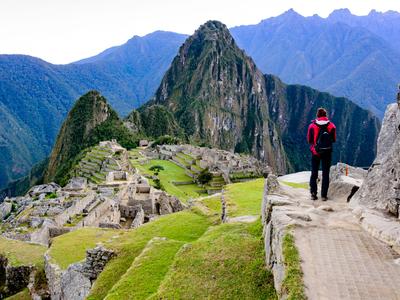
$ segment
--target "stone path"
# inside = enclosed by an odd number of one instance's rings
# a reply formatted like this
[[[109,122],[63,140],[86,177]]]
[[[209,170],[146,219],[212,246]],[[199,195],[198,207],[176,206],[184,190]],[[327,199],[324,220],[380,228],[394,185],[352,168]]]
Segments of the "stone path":
[[[285,187],[286,194],[297,201],[296,213],[304,213],[311,217],[311,221],[303,222],[303,226],[296,226],[294,233],[296,244],[300,254],[304,276],[305,291],[308,299],[328,300],[360,299],[364,300],[393,299],[400,299],[400,255],[392,250],[389,246],[376,239],[363,230],[349,208],[347,203],[332,200],[326,202],[309,200],[308,190]]]
[[[360,230],[352,230],[340,228],[325,228],[313,227],[311,228],[299,228],[295,230],[296,244],[302,258],[302,265],[307,292],[309,299],[400,299],[400,266],[395,263],[396,256],[389,247]]]

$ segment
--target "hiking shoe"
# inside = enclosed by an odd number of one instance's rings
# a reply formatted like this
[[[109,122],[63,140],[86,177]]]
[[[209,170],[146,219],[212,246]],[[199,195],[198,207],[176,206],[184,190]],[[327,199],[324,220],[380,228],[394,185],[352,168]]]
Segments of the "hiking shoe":
[[[327,201],[329,199],[327,198],[329,197],[325,196],[320,199],[323,201]]]
[[[318,200],[318,196],[315,194],[311,194],[311,200]]]

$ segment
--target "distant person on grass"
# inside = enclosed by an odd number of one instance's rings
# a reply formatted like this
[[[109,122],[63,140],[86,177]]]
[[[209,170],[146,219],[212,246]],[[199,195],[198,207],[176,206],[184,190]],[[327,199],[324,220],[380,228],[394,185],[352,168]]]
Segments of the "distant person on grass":
[[[317,182],[320,163],[322,164],[322,184],[321,195],[322,201],[328,200],[329,178],[329,174],[332,156],[333,144],[336,140],[336,127],[327,117],[327,111],[323,108],[319,108],[317,111],[317,118],[310,124],[308,129],[307,140],[309,144],[312,155],[311,164],[312,167],[310,181],[311,200],[318,200],[317,191]]]

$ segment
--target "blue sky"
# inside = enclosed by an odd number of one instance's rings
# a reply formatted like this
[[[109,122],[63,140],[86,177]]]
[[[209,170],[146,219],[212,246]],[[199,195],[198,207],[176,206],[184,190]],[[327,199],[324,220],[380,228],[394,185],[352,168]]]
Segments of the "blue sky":
[[[212,19],[220,20],[229,26],[258,23],[262,19],[278,15],[291,8],[306,16],[316,14],[325,17],[333,10],[339,8],[348,8],[356,15],[366,15],[372,8],[381,11],[393,10],[400,11],[400,0],[346,0],[277,0],[273,1],[259,0],[155,0],[0,0],[0,53],[9,53],[28,54],[42,58],[53,63],[67,63],[91,56],[109,47],[123,43],[134,35],[143,35],[159,29],[191,34],[197,27],[206,21]]]

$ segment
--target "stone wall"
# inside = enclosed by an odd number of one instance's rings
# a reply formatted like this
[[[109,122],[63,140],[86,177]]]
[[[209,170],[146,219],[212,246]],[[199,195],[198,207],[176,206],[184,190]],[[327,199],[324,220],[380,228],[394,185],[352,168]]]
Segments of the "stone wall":
[[[8,296],[13,295],[17,293],[23,289],[27,287],[30,282],[31,273],[35,271],[35,267],[31,266],[12,266],[9,262],[7,258],[0,254],[0,300]]]
[[[68,300],[72,299],[77,300],[82,300],[86,298],[89,293],[94,280],[96,279],[110,259],[115,255],[113,251],[100,246],[86,251],[86,258],[84,262],[72,264],[65,270],[61,270],[59,266],[52,261],[48,251],[45,255],[45,269],[51,297],[52,300]]]
[[[86,206],[94,199],[95,196],[92,192],[85,197],[74,202],[71,207],[70,207],[60,214],[56,216],[55,216],[54,220],[58,226],[63,226],[69,219],[77,214],[81,213]]]

